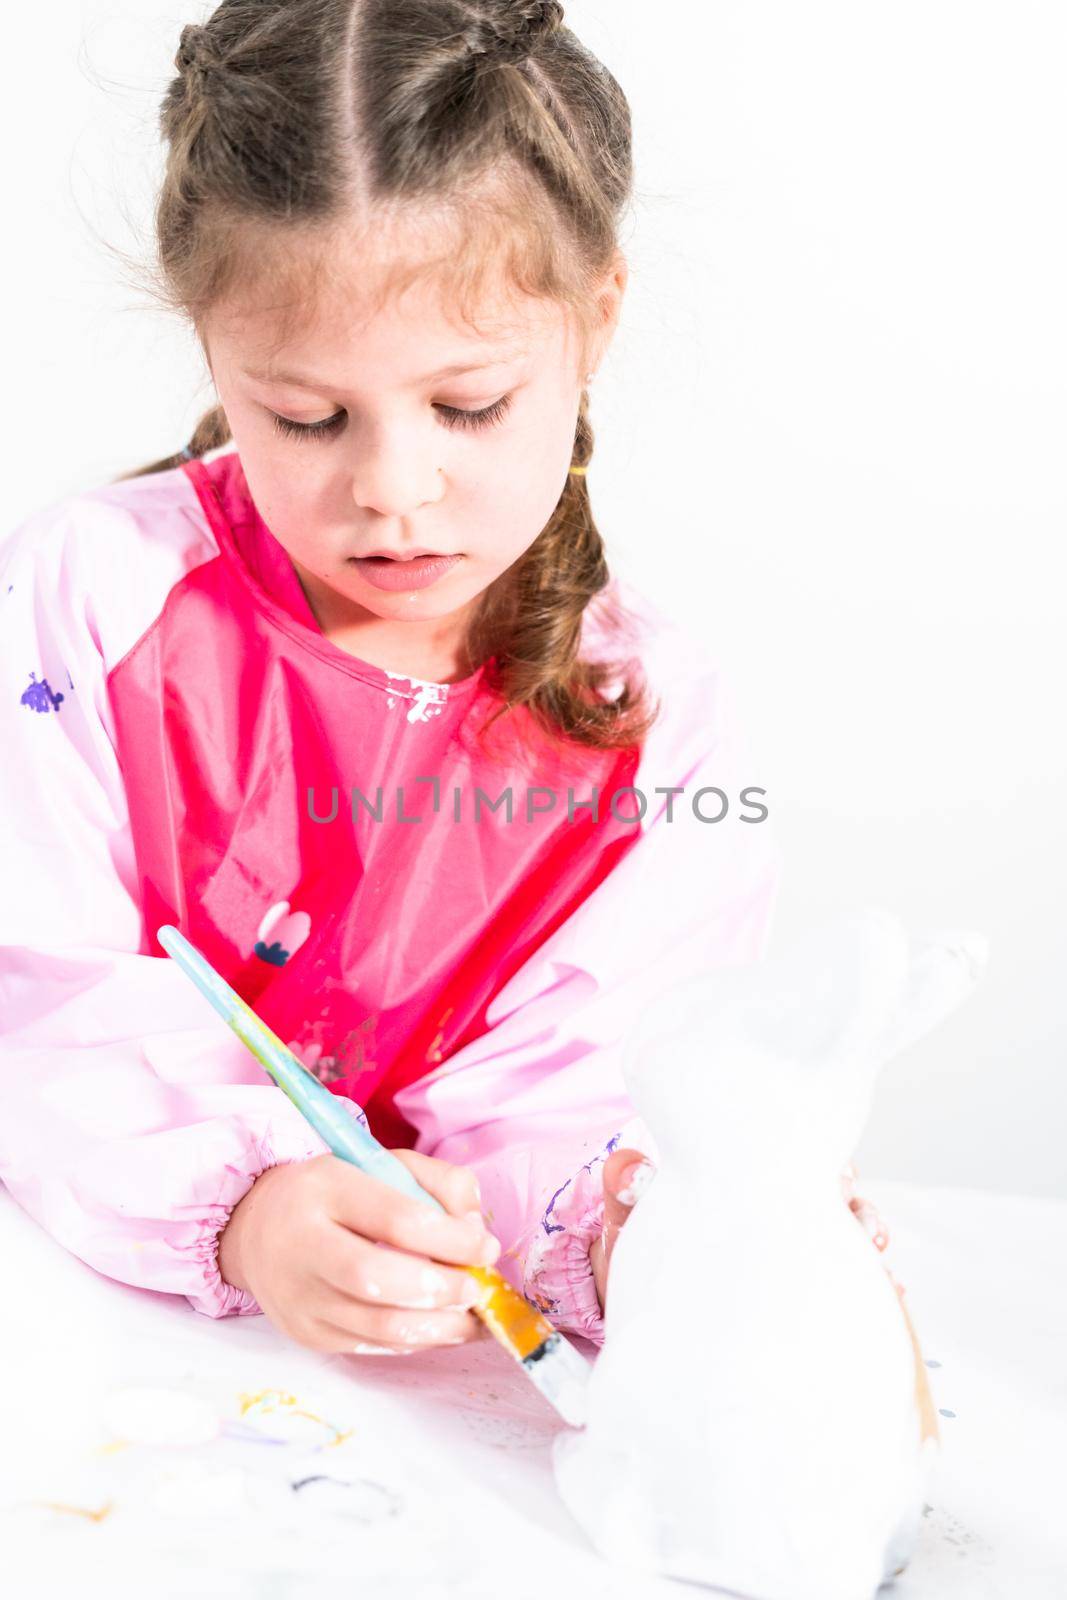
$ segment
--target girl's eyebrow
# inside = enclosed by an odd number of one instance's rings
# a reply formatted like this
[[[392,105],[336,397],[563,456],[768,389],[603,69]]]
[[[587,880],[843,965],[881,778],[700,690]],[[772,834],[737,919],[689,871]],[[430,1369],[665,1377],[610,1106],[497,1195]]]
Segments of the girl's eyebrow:
[[[516,347],[505,351],[487,361],[475,364],[460,363],[451,365],[412,381],[417,385],[488,369],[505,363],[528,353],[527,347]],[[245,368],[246,375],[258,381],[282,383],[311,390],[323,394],[334,387],[329,384],[319,383],[308,377],[266,368]]]

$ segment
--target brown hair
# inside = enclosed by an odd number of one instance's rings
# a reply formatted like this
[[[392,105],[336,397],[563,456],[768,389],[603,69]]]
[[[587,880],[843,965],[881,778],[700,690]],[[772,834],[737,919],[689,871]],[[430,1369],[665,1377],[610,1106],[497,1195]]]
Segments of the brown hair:
[[[157,295],[197,326],[213,306],[254,279],[291,318],[307,312],[309,265],[320,278],[329,275],[332,245],[353,239],[353,217],[381,229],[388,217],[417,218],[430,208],[452,226],[449,249],[432,259],[390,262],[382,293],[401,289],[426,270],[444,274],[468,323],[490,272],[527,294],[553,299],[574,311],[585,350],[596,325],[595,288],[616,257],[619,224],[632,189],[631,124],[628,102],[616,80],[566,26],[559,0],[223,0],[204,25],[184,27],[159,118],[168,153],[156,214]],[[655,718],[633,657],[624,666],[580,658],[582,618],[611,578],[584,475],[569,473],[554,513],[529,549],[486,590],[473,610],[464,638],[468,669],[490,662],[485,681],[505,702],[493,716],[524,704],[549,737],[606,750],[640,744]],[[230,440],[226,413],[217,405],[201,419],[185,451],[126,476],[169,470]],[[587,466],[595,440],[582,390],[571,465]],[[616,604],[605,614],[610,636],[624,633],[627,616]]]

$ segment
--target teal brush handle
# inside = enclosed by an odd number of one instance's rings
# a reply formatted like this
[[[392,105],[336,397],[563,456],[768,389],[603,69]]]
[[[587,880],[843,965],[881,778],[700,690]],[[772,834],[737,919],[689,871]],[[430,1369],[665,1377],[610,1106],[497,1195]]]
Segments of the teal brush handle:
[[[328,1146],[332,1153],[387,1185],[443,1212],[445,1207],[421,1187],[406,1166],[340,1105],[339,1098],[318,1081],[176,928],[166,924],[157,931],[159,942],[266,1070]]]

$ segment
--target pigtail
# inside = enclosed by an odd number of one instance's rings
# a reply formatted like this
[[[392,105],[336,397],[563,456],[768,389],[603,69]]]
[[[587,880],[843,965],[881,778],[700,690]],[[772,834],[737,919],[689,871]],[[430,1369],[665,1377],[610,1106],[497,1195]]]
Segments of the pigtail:
[[[611,580],[603,539],[595,522],[586,474],[569,472],[558,506],[538,539],[484,596],[481,608],[468,628],[468,651],[472,661],[492,661],[486,680],[503,702],[482,725],[484,733],[511,708],[525,706],[548,737],[604,749],[642,743],[660,708],[649,708],[637,658],[624,664],[583,659],[579,653],[587,608],[596,600],[610,633],[623,638],[628,618],[601,596]],[[587,467],[592,458],[594,434],[589,418],[589,392],[583,389],[571,466]]]
[[[188,445],[181,451],[119,476],[112,482],[121,482],[142,476],[174,469],[187,460],[200,458],[215,449],[229,442],[233,437],[222,405],[217,405],[203,414],[194,431]]]

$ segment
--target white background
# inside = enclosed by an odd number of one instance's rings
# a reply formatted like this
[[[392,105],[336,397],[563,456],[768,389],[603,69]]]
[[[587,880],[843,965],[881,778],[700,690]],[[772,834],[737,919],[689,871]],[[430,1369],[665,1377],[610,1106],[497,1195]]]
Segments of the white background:
[[[594,388],[595,464],[588,479],[614,566],[708,640],[734,679],[786,859],[774,949],[835,911],[873,902],[893,908],[911,928],[975,928],[991,939],[992,963],[976,998],[885,1070],[857,1163],[862,1175],[1067,1196],[1064,755],[1067,349],[1065,196],[1067,12],[1057,3],[731,4],[574,0],[566,19],[620,79],[634,110],[638,192],[623,242],[634,273],[621,330]],[[137,292],[135,266],[149,256],[158,104],[182,24],[207,12],[154,0],[64,0],[8,20],[3,108],[6,339],[3,531],[31,509],[181,447],[211,395],[190,336]]]

